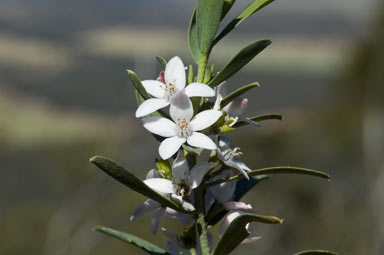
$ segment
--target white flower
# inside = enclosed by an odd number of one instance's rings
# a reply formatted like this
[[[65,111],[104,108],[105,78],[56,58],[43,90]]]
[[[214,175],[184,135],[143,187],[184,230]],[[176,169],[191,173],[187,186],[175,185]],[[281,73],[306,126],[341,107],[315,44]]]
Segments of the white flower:
[[[200,185],[205,175],[214,165],[214,163],[204,162],[197,163],[191,170],[184,155],[183,150],[180,150],[176,158],[173,163],[172,168],[172,173],[173,181],[167,179],[161,178],[153,178],[145,180],[144,183],[152,189],[160,193],[165,194],[173,194],[172,198],[180,199],[190,194],[191,191]]]
[[[222,108],[221,107],[221,103],[223,99],[227,94],[226,88],[225,86],[225,82],[223,82],[216,87],[216,100],[213,109],[218,110],[224,111],[227,115],[225,116],[225,120],[228,121],[232,121],[232,123],[228,126],[233,126],[239,119],[243,121],[256,126],[260,126],[260,124],[246,117],[241,116],[245,111],[247,107],[248,102],[247,98],[238,97]]]
[[[138,108],[136,112],[136,117],[142,117],[149,114],[154,112],[159,109],[163,108],[169,105],[174,94],[183,89],[188,97],[200,96],[198,97],[211,97],[215,95],[214,90],[208,86],[204,84],[200,83],[192,83],[186,86],[186,77],[184,65],[181,59],[178,56],[174,57],[167,63],[164,74],[161,74],[158,80],[147,80],[141,81],[148,94],[154,97],[143,102]]]
[[[153,234],[156,234],[160,226],[161,221],[164,215],[166,215],[172,218],[178,219],[182,224],[189,225],[194,222],[193,216],[179,212],[171,208],[162,206],[161,204],[153,200],[148,199],[137,208],[132,215],[130,219],[132,222],[150,213],[154,212],[154,215],[151,220],[150,229]],[[160,176],[156,170],[153,169],[148,172],[146,179],[147,180],[154,178],[159,178]],[[184,205],[185,209],[192,207]],[[166,195],[163,192],[162,195]]]
[[[242,154],[239,147],[232,149],[232,147],[229,140],[227,136],[218,135],[216,138],[216,142],[218,147],[216,151],[219,159],[220,160],[226,165],[230,167],[238,170],[243,176],[249,180],[249,178],[247,174],[247,171],[251,171],[251,169],[244,164],[238,157]]]
[[[217,148],[215,143],[207,136],[197,131],[200,131],[212,125],[220,118],[222,114],[220,111],[212,110],[206,110],[199,113],[192,118],[193,114],[193,109],[192,102],[182,89],[172,97],[172,103],[170,109],[170,114],[173,121],[163,117],[147,117],[142,119],[144,128],[145,128],[152,133],[167,138],[160,144],[159,153],[162,159],[167,159],[176,153],[183,143],[187,142],[189,145],[206,149],[213,150]]]

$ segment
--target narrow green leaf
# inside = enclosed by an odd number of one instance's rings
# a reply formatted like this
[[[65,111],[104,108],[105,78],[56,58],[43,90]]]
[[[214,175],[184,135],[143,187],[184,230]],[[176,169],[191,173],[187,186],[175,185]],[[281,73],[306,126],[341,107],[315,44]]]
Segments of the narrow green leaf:
[[[229,12],[236,0],[224,0],[223,8],[221,18],[222,21],[228,12]]]
[[[125,185],[131,189],[143,195],[160,203],[165,206],[172,208],[176,210],[181,211],[188,213],[175,203],[167,198],[161,195],[149,187],[136,176],[115,162],[107,158],[99,156],[95,156],[90,159],[90,162],[94,164],[106,173],[121,183]]]
[[[190,22],[188,30],[188,44],[189,50],[193,59],[194,59],[195,63],[199,64],[201,57],[201,51],[199,47],[199,43],[198,39],[196,21],[196,8],[193,12]]]
[[[282,166],[280,167],[275,167],[265,168],[249,171],[247,172],[248,176],[258,176],[262,175],[281,174],[297,174],[310,175],[323,178],[329,180],[330,180],[330,176],[326,173],[310,169],[294,167],[286,166]],[[207,186],[212,186],[225,182],[236,180],[243,177],[243,175],[239,174],[240,175],[236,175],[229,178],[223,179],[208,183]]]
[[[329,251],[323,250],[307,250],[309,251],[298,252],[300,253],[296,253],[293,255],[337,255],[337,253]]]
[[[162,56],[156,56],[156,59],[161,66],[163,71],[164,69],[165,71],[165,69],[167,62]]]
[[[116,238],[133,245],[143,250],[149,254],[154,255],[163,255],[170,254],[163,249],[147,241],[133,235],[120,231],[110,228],[102,226],[97,226],[92,229],[95,231],[97,231],[113,237]]]
[[[246,225],[251,222],[257,222],[271,224],[280,224],[284,221],[274,216],[265,216],[253,214],[242,214],[234,219],[229,225],[218,243],[214,251],[213,255],[217,255],[228,254],[232,252],[241,242],[249,236],[249,232],[246,228]]]
[[[278,120],[282,120],[282,116],[279,114],[265,114],[263,115],[255,116],[248,118],[251,120],[256,122],[260,122],[261,121],[273,119]],[[238,128],[250,124],[244,121],[239,121],[233,125],[233,128]]]
[[[221,82],[225,81],[237,72],[249,62],[258,54],[263,50],[269,45],[271,44],[271,40],[259,40],[248,45],[235,55],[235,57],[231,59],[217,75],[212,79],[208,85],[212,87],[218,86]]]
[[[260,86],[258,82],[256,82],[242,87],[234,91],[225,97],[223,99],[221,102],[221,108],[225,107],[228,104],[236,98],[247,92],[249,90],[255,87],[259,87]]]
[[[129,77],[132,83],[135,88],[140,94],[142,97],[142,98],[146,100],[150,98],[149,94],[147,92],[143,86],[141,82],[138,78],[136,74],[136,73],[131,70],[127,70]]]
[[[241,12],[221,31],[219,35],[215,38],[214,43],[215,44],[219,41],[235,28],[239,25],[246,19],[250,16],[270,3],[274,1],[275,0],[255,0],[251,3]]]
[[[200,49],[202,54],[204,55],[209,53],[212,47],[212,44],[220,23],[224,2],[224,0],[199,0],[197,4],[196,11],[196,23],[198,43]]]

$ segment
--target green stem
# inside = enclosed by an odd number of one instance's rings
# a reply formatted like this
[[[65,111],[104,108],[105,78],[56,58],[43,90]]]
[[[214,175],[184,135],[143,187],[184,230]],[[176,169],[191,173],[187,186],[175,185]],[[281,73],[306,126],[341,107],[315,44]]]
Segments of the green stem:
[[[196,226],[197,230],[196,232],[199,236],[200,244],[202,255],[208,255],[210,254],[209,247],[208,236],[207,225],[205,221],[204,208],[204,187],[201,185],[200,187],[196,188],[194,192],[196,204],[196,213],[197,211],[196,220]]]
[[[198,68],[197,81],[197,82],[202,83],[204,80],[204,76],[207,63],[208,59],[208,54],[206,53],[202,53]]]

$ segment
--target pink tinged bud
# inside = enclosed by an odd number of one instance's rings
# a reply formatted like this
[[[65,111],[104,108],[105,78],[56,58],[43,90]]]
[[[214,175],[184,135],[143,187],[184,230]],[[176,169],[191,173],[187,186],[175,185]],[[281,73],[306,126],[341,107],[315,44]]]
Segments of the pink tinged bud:
[[[250,204],[246,204],[243,202],[230,201],[223,204],[224,208],[229,211],[234,210],[240,210],[249,211],[253,209],[251,205]]]
[[[157,81],[159,81],[163,83],[165,83],[164,72],[163,70],[162,73],[161,71],[158,77],[157,76]]]
[[[239,116],[245,111],[247,107],[248,100],[247,98],[243,98],[239,97],[233,100],[233,101],[223,108],[223,109],[228,115],[233,116]]]

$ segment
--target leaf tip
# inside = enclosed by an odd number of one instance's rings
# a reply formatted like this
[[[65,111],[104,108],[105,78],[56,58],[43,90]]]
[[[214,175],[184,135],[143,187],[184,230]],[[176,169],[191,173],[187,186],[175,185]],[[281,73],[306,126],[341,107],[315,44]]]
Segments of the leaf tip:
[[[125,70],[127,71],[129,75],[136,75],[135,72],[129,69]]]
[[[88,160],[92,163],[93,163],[100,157],[98,156],[94,156],[92,157]]]

